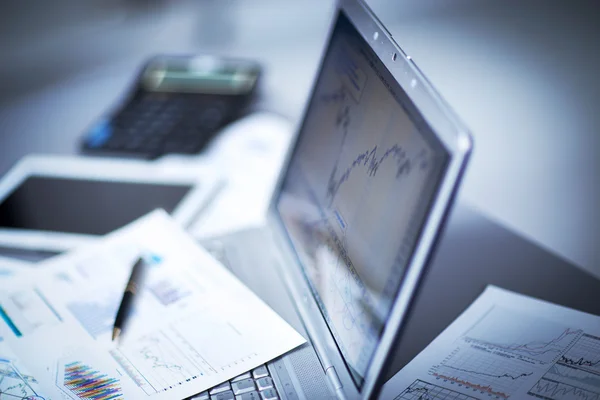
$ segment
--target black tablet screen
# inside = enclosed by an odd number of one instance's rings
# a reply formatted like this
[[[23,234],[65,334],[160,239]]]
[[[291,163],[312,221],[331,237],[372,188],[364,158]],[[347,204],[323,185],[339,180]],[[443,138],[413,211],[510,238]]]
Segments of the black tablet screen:
[[[166,184],[131,182],[81,180],[77,179],[31,176],[12,192],[0,205],[0,227],[87,234],[102,235],[118,228],[157,208],[162,208],[171,213],[193,186],[185,184]]]

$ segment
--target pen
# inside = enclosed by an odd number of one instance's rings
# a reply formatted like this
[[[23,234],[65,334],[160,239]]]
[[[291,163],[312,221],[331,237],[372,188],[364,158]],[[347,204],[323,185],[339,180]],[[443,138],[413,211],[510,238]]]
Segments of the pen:
[[[132,306],[134,298],[138,291],[140,278],[144,263],[143,257],[140,257],[133,266],[130,277],[128,282],[119,307],[117,313],[114,324],[112,338],[113,341],[118,338],[121,333],[125,320]]]

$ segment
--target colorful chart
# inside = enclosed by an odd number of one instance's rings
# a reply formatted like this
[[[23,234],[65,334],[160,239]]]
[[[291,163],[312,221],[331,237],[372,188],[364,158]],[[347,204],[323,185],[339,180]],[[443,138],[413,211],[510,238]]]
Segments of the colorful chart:
[[[122,399],[123,397],[121,390],[120,384],[118,379],[109,377],[78,361],[65,364],[64,384],[65,388],[78,398],[83,399],[103,400]]]

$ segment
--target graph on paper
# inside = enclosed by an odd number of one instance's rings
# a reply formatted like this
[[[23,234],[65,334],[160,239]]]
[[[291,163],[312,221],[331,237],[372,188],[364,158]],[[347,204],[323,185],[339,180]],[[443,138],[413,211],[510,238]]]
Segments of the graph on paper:
[[[416,380],[415,382],[393,399],[396,400],[479,400],[475,397],[469,396],[456,391],[439,386],[420,380]]]
[[[583,370],[596,375],[600,375],[600,338],[585,333],[565,354],[560,357],[559,362],[560,364],[581,370]]]
[[[584,333],[559,359],[530,390],[530,394],[553,400],[569,400],[573,399],[592,400],[600,400],[600,338]]]
[[[536,367],[517,358],[510,358],[470,348],[457,348],[439,364],[431,368],[429,372],[437,381],[450,382],[458,387],[467,388],[497,399],[508,398],[520,388],[527,378],[531,376],[537,371]]]
[[[32,289],[20,290],[8,294],[0,309],[0,315],[17,337],[26,336],[42,328],[55,326],[62,322],[62,318],[52,305],[48,301],[42,292],[36,288]]]
[[[161,331],[141,337],[136,343],[125,348],[111,351],[111,355],[117,361],[136,383],[141,388],[148,394],[169,390],[177,385],[194,380],[210,371],[210,366],[203,362],[199,355],[182,346],[182,343],[176,343],[171,337]]]
[[[428,386],[424,383],[481,399],[501,399],[588,400],[600,400],[600,317],[569,309],[489,285],[480,297],[473,303],[422,352],[384,385],[381,398],[414,399],[429,399],[436,388]],[[439,395],[440,399],[454,399],[458,396],[452,392]]]
[[[13,361],[0,355],[0,398],[10,400],[42,400],[44,399],[39,390],[37,380],[32,376],[19,370]]]
[[[64,365],[63,387],[71,398],[85,400],[115,400],[124,398],[121,389],[119,380],[95,369],[79,361],[74,361]]]
[[[555,362],[562,353],[574,343],[583,332],[578,329],[572,328],[558,323],[539,318],[532,319],[530,316],[511,310],[504,309],[500,307],[492,307],[481,320],[465,333],[463,339],[468,343],[504,351],[545,364]]]
[[[544,399],[557,400],[600,400],[600,395],[598,392],[594,392],[581,388],[581,387],[547,379],[542,377],[528,393]]]

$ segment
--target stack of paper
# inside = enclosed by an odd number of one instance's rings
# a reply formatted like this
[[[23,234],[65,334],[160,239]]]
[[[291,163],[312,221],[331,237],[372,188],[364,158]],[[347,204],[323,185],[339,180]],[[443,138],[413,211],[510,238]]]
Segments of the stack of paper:
[[[176,399],[191,396],[266,362],[302,344],[305,340],[235,277],[201,248],[162,211],[156,211],[90,246],[52,259],[38,266],[35,275],[15,275],[4,278],[0,296],[0,396],[10,395],[17,399],[136,399],[150,397],[154,399]],[[120,340],[112,343],[111,334],[115,316],[133,264],[142,253],[150,260],[142,289]]]

